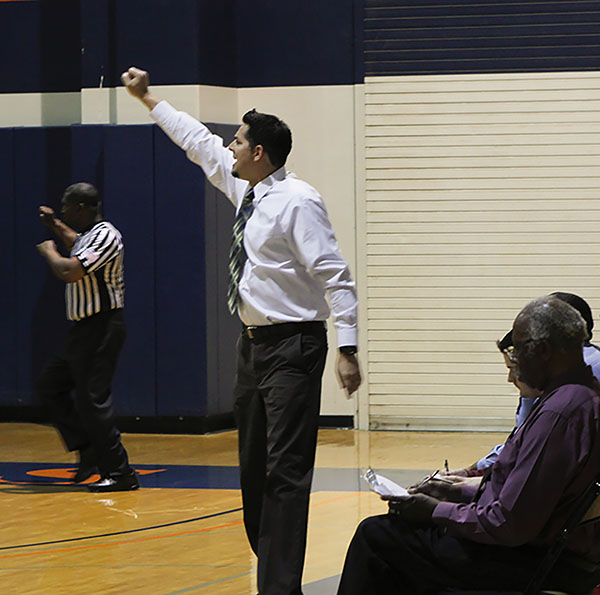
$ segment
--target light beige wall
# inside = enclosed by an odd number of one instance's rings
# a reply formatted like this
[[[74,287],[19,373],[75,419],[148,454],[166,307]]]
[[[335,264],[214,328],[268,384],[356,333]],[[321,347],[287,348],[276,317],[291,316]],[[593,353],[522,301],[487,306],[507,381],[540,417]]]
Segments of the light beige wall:
[[[600,313],[598,252],[600,237],[600,73],[555,73],[547,74],[393,77],[367,79],[365,87],[366,227],[367,262],[359,277],[367,287],[368,362],[370,385],[369,418],[372,427],[427,429],[509,429],[513,423],[516,400],[515,390],[505,382],[506,371],[494,342],[508,330],[516,313],[530,299],[559,289],[580,294]]]
[[[0,93],[0,127],[37,126],[65,126],[81,123],[81,112],[80,93],[75,92],[71,93],[26,93],[20,94]]]

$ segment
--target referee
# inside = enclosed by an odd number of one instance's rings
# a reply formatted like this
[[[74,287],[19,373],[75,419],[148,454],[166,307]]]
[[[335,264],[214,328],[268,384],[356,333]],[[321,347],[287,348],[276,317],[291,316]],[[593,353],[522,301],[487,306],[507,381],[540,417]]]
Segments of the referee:
[[[92,492],[104,492],[134,490],[139,487],[137,476],[131,468],[116,425],[111,396],[111,385],[117,362],[126,334],[124,318],[123,242],[119,231],[101,217],[98,191],[89,182],[70,185],[64,192],[61,209],[64,222],[57,218],[51,208],[42,205],[39,210],[40,220],[56,234],[70,253],[68,258],[60,255],[53,240],[47,240],[37,245],[38,251],[46,260],[54,275],[66,283],[66,314],[72,325],[65,345],[47,364],[38,383],[38,391],[68,450],[79,452],[79,465],[72,481],[79,484],[99,472],[100,480],[86,485]]]

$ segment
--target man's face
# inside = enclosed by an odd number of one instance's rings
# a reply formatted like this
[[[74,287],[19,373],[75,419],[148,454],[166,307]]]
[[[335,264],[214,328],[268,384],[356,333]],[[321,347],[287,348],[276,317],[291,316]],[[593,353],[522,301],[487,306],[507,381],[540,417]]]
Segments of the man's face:
[[[520,313],[517,317],[513,326],[513,346],[514,344],[513,358],[516,364],[515,372],[518,376],[518,380],[525,383],[533,388],[543,390],[547,384],[549,379],[547,362],[545,358],[541,357],[541,341],[536,341],[531,338],[528,333],[527,314]]]
[[[252,147],[248,140],[246,135],[248,128],[248,124],[242,124],[236,133],[233,140],[228,147],[233,153],[235,160],[231,172],[234,177],[246,180],[250,179],[253,171],[255,148]]]
[[[503,353],[505,364],[508,370],[507,382],[511,383],[518,389],[520,397],[529,398],[536,398],[540,395],[540,391],[530,386],[526,383],[519,379],[516,362],[505,352]]]
[[[79,219],[79,215],[81,210],[79,203],[63,198],[61,204],[61,212],[62,218],[66,224],[71,227],[76,228]]]

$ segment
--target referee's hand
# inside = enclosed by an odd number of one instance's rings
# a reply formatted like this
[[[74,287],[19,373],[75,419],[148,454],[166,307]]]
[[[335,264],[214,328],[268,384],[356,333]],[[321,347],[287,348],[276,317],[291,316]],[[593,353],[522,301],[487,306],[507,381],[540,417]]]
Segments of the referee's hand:
[[[55,214],[54,210],[50,207],[46,206],[39,206],[39,214],[40,220],[42,224],[48,227],[53,227],[55,223]]]
[[[338,353],[338,356],[336,369],[337,375],[341,388],[345,388],[347,398],[350,398],[353,393],[357,390],[361,383],[361,375],[358,360],[356,355],[347,355],[342,353]]]

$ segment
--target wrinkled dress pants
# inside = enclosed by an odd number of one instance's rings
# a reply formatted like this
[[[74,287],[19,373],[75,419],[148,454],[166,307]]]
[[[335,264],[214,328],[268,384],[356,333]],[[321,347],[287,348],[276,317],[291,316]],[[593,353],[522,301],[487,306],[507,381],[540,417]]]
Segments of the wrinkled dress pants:
[[[242,334],[238,342],[238,361],[234,410],[239,432],[239,453],[245,529],[251,546],[258,558],[258,588],[260,595],[300,595],[305,552],[308,510],[316,446],[321,390],[321,380],[327,352],[325,325],[311,325],[306,333],[300,323],[298,332],[280,339],[254,341]]]

